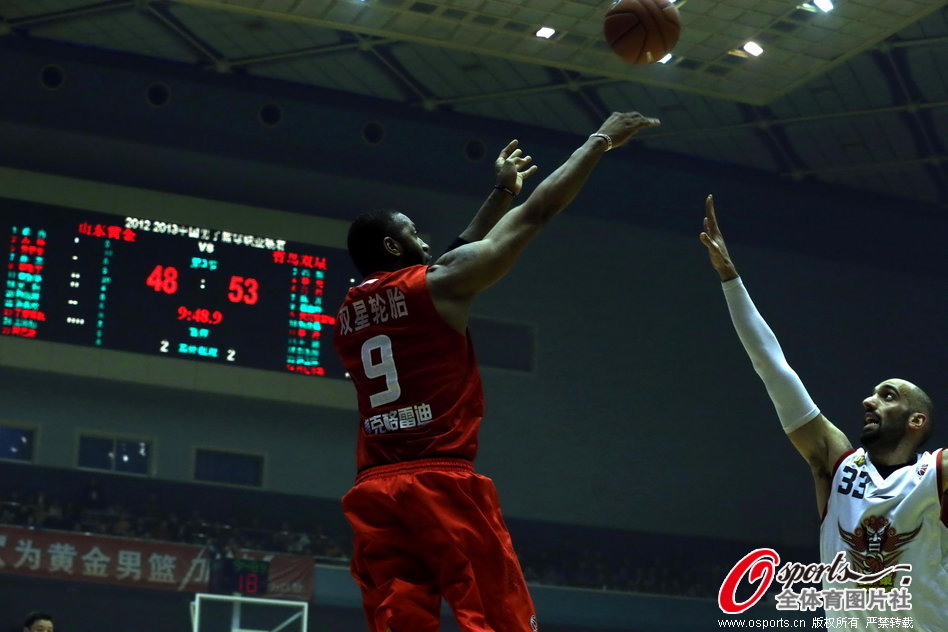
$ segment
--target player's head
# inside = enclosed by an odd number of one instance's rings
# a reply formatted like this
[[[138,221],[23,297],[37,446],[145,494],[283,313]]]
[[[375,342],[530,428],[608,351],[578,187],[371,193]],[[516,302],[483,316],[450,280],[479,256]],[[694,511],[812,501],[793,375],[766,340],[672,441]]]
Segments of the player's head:
[[[893,448],[905,441],[914,449],[925,443],[931,436],[933,429],[934,408],[930,397],[920,388],[914,384],[903,379],[893,378],[883,382],[874,388],[873,393],[863,401],[865,412],[861,443],[869,449],[886,449]]]
[[[23,632],[54,632],[53,618],[50,614],[43,612],[31,612],[26,618],[23,625]]]
[[[424,264],[429,261],[428,246],[419,236],[413,222],[401,212],[389,209],[368,212],[357,218],[350,226],[347,243],[351,258],[362,275],[367,275],[373,272],[387,270],[397,270],[411,265]]]

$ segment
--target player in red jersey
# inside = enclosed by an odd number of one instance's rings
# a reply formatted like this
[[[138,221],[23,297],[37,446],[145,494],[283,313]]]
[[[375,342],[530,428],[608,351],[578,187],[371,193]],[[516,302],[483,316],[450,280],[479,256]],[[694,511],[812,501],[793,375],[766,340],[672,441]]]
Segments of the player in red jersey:
[[[499,185],[454,246],[429,266],[429,249],[408,217],[396,211],[371,212],[357,219],[350,228],[348,244],[354,263],[366,279],[349,291],[338,315],[333,343],[356,387],[361,423],[357,452],[358,475],[354,486],[343,500],[343,509],[356,535],[351,570],[362,591],[367,621],[372,632],[437,632],[442,596],[450,605],[463,632],[526,632],[538,630],[535,611],[501,514],[494,483],[473,471],[478,429],[483,413],[483,394],[472,343],[467,328],[469,309],[476,295],[504,276],[533,237],[576,196],[604,153],[627,142],[637,132],[660,123],[637,113],[614,113],[558,169],[545,179],[523,204],[503,213],[532,170],[512,142],[498,157]]]

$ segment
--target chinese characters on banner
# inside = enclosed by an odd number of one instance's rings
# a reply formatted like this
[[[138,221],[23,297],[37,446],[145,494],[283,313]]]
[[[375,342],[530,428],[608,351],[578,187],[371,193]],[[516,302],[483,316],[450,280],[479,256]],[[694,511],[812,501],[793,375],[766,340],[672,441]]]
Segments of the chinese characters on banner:
[[[74,581],[106,583],[116,585],[191,592],[206,592],[208,584],[210,563],[207,547],[193,545],[47,530],[34,530],[0,524],[0,573],[15,574]],[[269,587],[265,597],[308,601],[313,593],[314,563],[312,557],[244,550],[243,557],[256,560],[265,559],[270,560]]]

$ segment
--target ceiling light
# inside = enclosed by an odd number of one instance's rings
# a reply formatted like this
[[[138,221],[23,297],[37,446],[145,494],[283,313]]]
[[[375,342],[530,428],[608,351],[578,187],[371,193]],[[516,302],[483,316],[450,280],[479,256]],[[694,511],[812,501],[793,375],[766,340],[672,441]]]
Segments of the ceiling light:
[[[548,39],[552,37],[556,33],[555,29],[548,27],[541,27],[536,33],[536,37]]]
[[[672,59],[672,54],[668,52],[665,56],[658,60],[658,63],[663,64],[665,64]]]
[[[834,7],[832,0],[813,0],[813,4],[818,8],[825,13],[832,11]]]
[[[761,55],[764,51],[762,47],[756,43],[752,41],[747,41],[743,46],[743,50],[749,54],[755,57]]]

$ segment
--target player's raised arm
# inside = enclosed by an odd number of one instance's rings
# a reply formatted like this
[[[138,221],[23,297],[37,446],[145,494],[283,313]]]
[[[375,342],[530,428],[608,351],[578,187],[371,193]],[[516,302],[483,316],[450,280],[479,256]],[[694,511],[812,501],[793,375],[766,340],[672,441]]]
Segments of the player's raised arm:
[[[734,327],[757,373],[765,385],[776,410],[782,426],[788,437],[810,466],[816,482],[818,509],[822,511],[828,494],[833,468],[839,457],[852,448],[846,436],[823,416],[807,392],[798,375],[789,365],[775,336],[754,305],[732,261],[717,222],[712,197],[706,199],[706,215],[700,240],[707,248],[712,265],[720,277]]]
[[[518,140],[514,139],[502,149],[494,163],[496,174],[494,186],[489,195],[468,225],[446,252],[465,244],[481,240],[511,208],[514,199],[521,192],[524,180],[537,171],[537,165],[531,165],[532,156],[524,156]]]
[[[464,311],[474,295],[500,279],[511,267],[526,245],[548,221],[565,208],[579,192],[605,152],[626,143],[634,134],[643,129],[658,125],[660,121],[634,113],[614,113],[558,168],[540,184],[523,204],[511,210],[482,239],[445,254],[428,270],[428,283],[439,310],[454,324],[462,323],[445,312]]]

